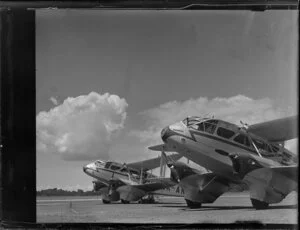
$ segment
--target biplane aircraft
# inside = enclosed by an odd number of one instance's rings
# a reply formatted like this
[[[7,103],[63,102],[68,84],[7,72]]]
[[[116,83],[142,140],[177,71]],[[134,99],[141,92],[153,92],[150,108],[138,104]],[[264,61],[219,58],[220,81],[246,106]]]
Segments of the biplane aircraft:
[[[102,197],[102,202],[106,204],[110,203],[113,201],[120,201],[125,204],[134,201],[138,201],[150,203],[155,201],[154,200],[153,194],[162,195],[179,195],[178,189],[172,188],[176,183],[168,178],[156,176],[148,171],[156,168],[161,167],[161,176],[164,174],[166,164],[160,156],[156,158],[150,159],[133,163],[123,164],[117,162],[97,160],[83,167],[83,171],[88,175],[96,179],[93,183],[94,191],[99,191]],[[169,156],[175,161],[182,157],[180,154],[174,154]]]
[[[203,172],[193,169],[181,162],[169,162],[168,165],[171,170],[171,178],[178,183],[184,190],[184,194],[187,205],[192,208],[199,207],[204,203],[212,203],[233,185],[245,185],[249,189],[250,197],[253,207],[257,209],[262,209],[266,208],[271,204],[281,202],[289,193],[298,189],[297,175],[298,169],[298,156],[284,148],[284,141],[292,139],[297,137],[297,116],[284,118],[252,125],[249,126],[242,123],[241,127],[231,123],[218,119],[210,118],[203,118],[193,116],[164,128],[161,132],[161,137],[165,144],[149,147],[151,150],[167,152],[168,151],[175,151],[203,167],[209,170],[209,172]]]

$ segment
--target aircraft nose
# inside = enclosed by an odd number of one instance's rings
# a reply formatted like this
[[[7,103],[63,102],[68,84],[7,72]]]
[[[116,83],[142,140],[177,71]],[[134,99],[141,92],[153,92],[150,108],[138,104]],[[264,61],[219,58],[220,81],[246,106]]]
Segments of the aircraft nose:
[[[166,141],[169,136],[170,130],[169,126],[165,127],[164,129],[162,129],[161,133],[161,137],[163,141],[163,142],[167,142]]]
[[[89,163],[91,164],[88,164],[84,166],[83,167],[83,171],[86,173],[92,170],[96,170],[96,167],[94,163]]]
[[[83,171],[86,172],[88,168],[87,166],[83,166]]]

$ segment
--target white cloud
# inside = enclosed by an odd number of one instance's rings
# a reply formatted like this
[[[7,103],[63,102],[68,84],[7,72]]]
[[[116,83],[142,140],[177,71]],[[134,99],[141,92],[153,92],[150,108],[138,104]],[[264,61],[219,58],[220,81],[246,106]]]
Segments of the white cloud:
[[[296,138],[291,140],[287,141],[286,140],[285,147],[286,148],[290,151],[297,154],[298,156],[298,138]]]
[[[50,99],[49,99],[54,105],[58,105],[59,104],[58,100],[54,97],[50,97]]]
[[[138,137],[141,141],[149,144],[160,142],[160,130],[166,126],[181,120],[188,116],[197,116],[214,115],[214,117],[220,119],[237,124],[238,124],[242,121],[248,124],[253,124],[282,117],[289,115],[290,112],[274,106],[274,104],[271,99],[265,98],[256,100],[242,95],[239,95],[227,98],[221,98],[219,97],[211,99],[204,97],[200,97],[196,99],[192,98],[188,100],[180,102],[181,101],[173,101],[165,103],[155,108],[144,111],[140,113],[145,120],[146,126],[144,130],[135,130],[129,133],[130,135]]]
[[[107,159],[112,139],[123,127],[126,117],[126,109],[128,105],[125,99],[121,99],[119,96],[106,93],[102,95],[92,92],[87,95],[82,95],[74,98],[70,97],[66,99],[63,103],[53,108],[49,111],[40,112],[37,116],[37,151],[52,154],[60,154],[63,159],[68,160],[94,160],[98,158]]]

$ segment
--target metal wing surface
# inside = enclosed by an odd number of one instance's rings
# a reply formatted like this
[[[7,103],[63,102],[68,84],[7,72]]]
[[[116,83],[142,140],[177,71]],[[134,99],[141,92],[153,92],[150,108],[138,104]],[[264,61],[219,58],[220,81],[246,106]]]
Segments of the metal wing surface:
[[[148,170],[154,169],[160,167],[161,157],[156,157],[158,158],[154,158],[138,162],[130,163],[127,164],[128,167],[133,168],[138,170],[142,170],[142,169],[147,171]],[[176,161],[182,157],[182,155],[178,154],[173,154],[169,156]]]
[[[175,185],[177,183],[172,182],[169,178],[152,178],[148,183],[140,184],[127,180],[120,179],[123,183],[134,188],[142,190],[145,192],[150,192],[161,189],[167,188]]]
[[[260,123],[252,125],[249,126],[248,131],[256,135],[266,139],[272,142],[281,142],[292,139],[298,137],[297,126],[298,128],[298,116],[290,116],[292,117],[288,117],[274,120]]]

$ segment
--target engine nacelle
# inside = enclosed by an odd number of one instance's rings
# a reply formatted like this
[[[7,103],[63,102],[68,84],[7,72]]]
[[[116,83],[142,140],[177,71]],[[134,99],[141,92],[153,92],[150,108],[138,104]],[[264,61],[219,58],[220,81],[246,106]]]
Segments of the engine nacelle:
[[[102,188],[106,186],[102,183],[97,181],[93,181],[93,191],[98,191]]]
[[[249,154],[243,153],[233,153],[229,154],[229,156],[230,160],[231,159],[235,173],[237,173],[242,180],[245,176],[247,174],[256,169],[263,168],[263,166],[256,160],[251,156]]]

